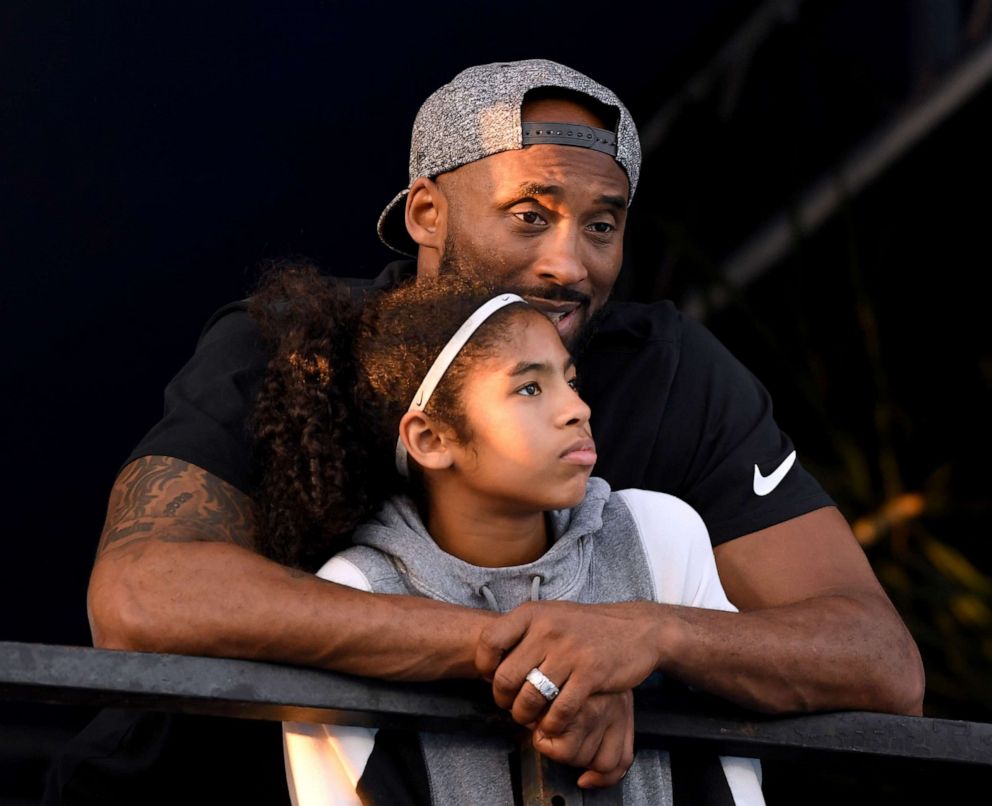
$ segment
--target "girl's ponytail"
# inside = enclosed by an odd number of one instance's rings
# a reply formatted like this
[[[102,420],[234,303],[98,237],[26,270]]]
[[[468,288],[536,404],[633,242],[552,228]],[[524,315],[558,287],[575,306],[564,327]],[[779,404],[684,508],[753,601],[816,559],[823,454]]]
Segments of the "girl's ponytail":
[[[364,395],[355,363],[354,345],[361,312],[346,290],[322,278],[308,263],[279,263],[266,273],[248,308],[272,351],[249,424],[254,436],[255,464],[260,470],[258,503],[263,513],[260,550],[276,562],[312,570],[341,547],[340,540],[370,514],[376,504],[375,486],[367,477],[372,465],[369,450],[375,441],[367,431],[358,402]]]
[[[408,482],[395,471],[395,447],[399,423],[429,368],[454,333],[481,304],[504,290],[478,277],[453,274],[407,283],[376,294],[359,307],[345,289],[321,277],[311,265],[280,263],[267,274],[248,308],[273,351],[250,420],[255,446],[255,464],[261,474],[254,497],[263,515],[260,550],[280,563],[313,570],[343,546],[344,538],[389,496],[405,491],[423,504],[425,491],[415,467]],[[458,440],[468,443],[472,436],[460,394],[470,368],[493,352],[508,336],[512,318],[518,315],[542,316],[521,302],[499,309],[480,326],[446,371],[424,411],[449,429]]]

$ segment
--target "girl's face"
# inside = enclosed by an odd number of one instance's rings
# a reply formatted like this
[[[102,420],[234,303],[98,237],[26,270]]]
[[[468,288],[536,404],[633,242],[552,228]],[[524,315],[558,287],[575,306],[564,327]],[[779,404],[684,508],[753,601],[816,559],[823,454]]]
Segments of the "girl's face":
[[[560,509],[576,505],[582,498],[597,455],[589,426],[590,410],[575,390],[575,368],[553,324],[541,314],[529,313],[516,316],[509,337],[495,355],[481,361],[466,374],[462,395],[471,438],[467,443],[453,445],[454,467],[472,493],[515,511]]]

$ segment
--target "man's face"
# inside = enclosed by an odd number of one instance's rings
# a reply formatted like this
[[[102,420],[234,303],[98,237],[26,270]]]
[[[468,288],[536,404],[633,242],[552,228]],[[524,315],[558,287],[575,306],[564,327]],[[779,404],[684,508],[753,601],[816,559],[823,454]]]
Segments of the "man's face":
[[[592,314],[605,305],[620,268],[629,184],[625,173],[611,156],[585,148],[553,145],[532,145],[520,150],[504,152],[467,165],[438,178],[437,183],[448,203],[443,263],[470,270],[474,267],[497,274],[502,282],[523,289],[530,301],[551,315],[565,343],[572,345]],[[557,100],[544,100],[525,105],[522,116],[527,120],[582,123],[603,128],[603,122],[573,102]]]

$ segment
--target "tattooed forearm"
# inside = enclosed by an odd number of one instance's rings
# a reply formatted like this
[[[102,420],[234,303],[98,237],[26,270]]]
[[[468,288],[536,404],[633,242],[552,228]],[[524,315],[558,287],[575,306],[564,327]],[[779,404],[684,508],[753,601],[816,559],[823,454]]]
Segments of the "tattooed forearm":
[[[228,542],[249,548],[253,547],[256,528],[256,513],[253,501],[237,489],[195,465],[171,457],[149,456],[133,461],[120,475],[112,492],[107,518],[98,553],[138,541],[159,539],[170,542],[195,541]]]

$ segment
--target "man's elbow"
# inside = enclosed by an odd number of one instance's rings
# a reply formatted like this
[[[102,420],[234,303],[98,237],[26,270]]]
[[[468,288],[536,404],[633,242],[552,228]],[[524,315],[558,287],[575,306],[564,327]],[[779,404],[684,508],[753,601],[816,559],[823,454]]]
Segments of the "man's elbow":
[[[925,672],[916,643],[907,631],[902,655],[904,659],[889,677],[888,694],[888,706],[885,710],[898,714],[918,716],[922,715],[925,690]]]
[[[916,642],[892,606],[885,600],[889,616],[890,630],[888,640],[878,648],[886,647],[876,657],[875,674],[869,676],[872,686],[871,698],[875,704],[869,709],[904,715],[922,715],[925,690],[925,671]],[[874,629],[878,630],[880,625],[876,622]]]
[[[98,561],[91,575],[87,596],[87,609],[93,644],[96,648],[119,650],[144,651],[154,651],[153,640],[155,629],[147,615],[153,611],[136,591],[135,586],[118,574],[109,564]]]

